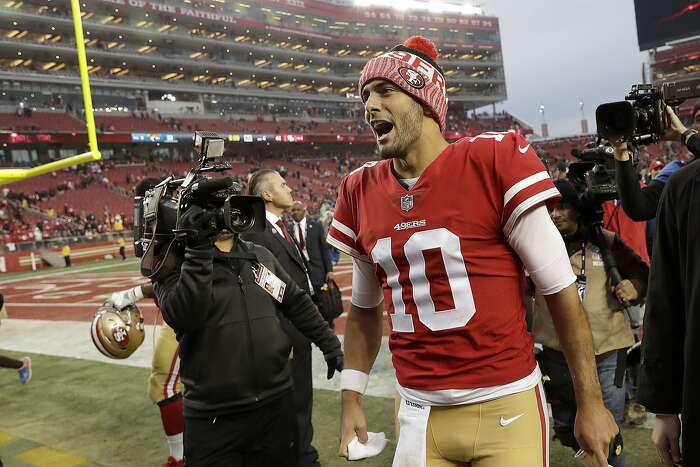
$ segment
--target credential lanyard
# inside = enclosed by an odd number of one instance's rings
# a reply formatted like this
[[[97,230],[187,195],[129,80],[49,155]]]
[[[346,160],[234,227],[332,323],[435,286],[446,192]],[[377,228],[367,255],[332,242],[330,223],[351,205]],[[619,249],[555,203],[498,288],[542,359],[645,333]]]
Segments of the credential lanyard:
[[[580,273],[577,277],[576,282],[577,286],[577,290],[581,301],[583,303],[585,296],[585,292],[587,280],[586,275],[586,250],[587,242],[583,240],[581,247],[582,259]]]

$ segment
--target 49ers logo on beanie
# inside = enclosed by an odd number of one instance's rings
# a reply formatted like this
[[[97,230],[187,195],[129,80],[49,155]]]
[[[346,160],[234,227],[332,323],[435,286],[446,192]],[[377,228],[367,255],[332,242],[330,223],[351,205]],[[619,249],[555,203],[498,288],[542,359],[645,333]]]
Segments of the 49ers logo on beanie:
[[[397,69],[399,74],[408,84],[417,89],[422,89],[425,85],[425,80],[421,74],[415,70],[411,68],[407,67],[401,67]]]
[[[394,83],[404,91],[429,109],[443,132],[445,131],[447,106],[446,86],[443,72],[437,64],[438,50],[433,42],[423,36],[413,36],[390,51],[371,60],[363,68],[359,82],[359,91],[361,96],[363,87],[370,81],[378,79],[383,79]]]

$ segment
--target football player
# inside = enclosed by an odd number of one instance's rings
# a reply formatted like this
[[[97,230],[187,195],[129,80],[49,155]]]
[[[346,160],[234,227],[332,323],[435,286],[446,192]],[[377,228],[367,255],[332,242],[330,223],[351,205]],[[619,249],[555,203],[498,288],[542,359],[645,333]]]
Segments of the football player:
[[[164,321],[155,344],[148,386],[148,394],[153,403],[158,405],[162,423],[169,449],[169,456],[163,467],[179,467],[183,465],[183,443],[184,421],[182,393],[182,386],[180,380],[180,367],[179,346],[174,332]],[[143,284],[130,289],[113,293],[106,302],[121,310],[145,298],[156,299],[152,284]],[[148,177],[141,180],[134,186],[134,191],[137,196],[144,196],[145,192],[154,187],[161,179]]]
[[[183,467],[183,438],[184,426],[182,392],[182,388],[180,380],[180,367],[179,346],[173,329],[163,322],[158,338],[155,344],[148,386],[148,394],[153,403],[158,405],[162,423],[169,449],[169,456],[163,467]],[[106,303],[120,310],[147,298],[156,299],[152,284],[143,284],[127,290],[112,293]]]
[[[31,358],[27,356],[23,357],[18,360],[13,358],[0,355],[0,368],[15,369],[18,373],[20,382],[24,384],[28,383],[32,376],[32,365]],[[3,319],[7,319],[8,316],[5,307],[3,294],[0,293],[0,325]],[[2,464],[0,460],[0,467]]]
[[[346,369],[341,375],[342,402],[340,454],[346,457],[350,440],[367,441],[367,423],[360,403],[381,342],[383,309],[388,310],[389,343],[401,398],[398,414],[399,436],[393,466],[407,466],[548,467],[548,413],[539,370],[533,354],[533,340],[526,327],[523,299],[524,268],[546,299],[574,379],[577,402],[576,435],[581,447],[606,467],[608,445],[619,430],[603,403],[592,348],[590,330],[576,291],[575,280],[563,241],[548,215],[546,205],[557,201],[559,195],[540,160],[527,142],[513,133],[489,132],[449,144],[444,138],[447,107],[445,77],[437,62],[436,45],[423,37],[415,37],[366,63],[358,83],[367,121],[374,133],[383,161],[367,163],[342,180],[327,243],[354,257],[352,301],[345,332]]]

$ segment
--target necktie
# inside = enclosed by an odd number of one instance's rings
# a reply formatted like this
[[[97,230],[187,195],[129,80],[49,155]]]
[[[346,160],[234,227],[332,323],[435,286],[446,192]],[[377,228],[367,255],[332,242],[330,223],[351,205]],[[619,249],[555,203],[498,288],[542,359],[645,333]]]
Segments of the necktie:
[[[304,251],[305,249],[305,241],[302,229],[300,223],[297,223],[297,230],[299,241],[299,245],[301,250]]]
[[[276,223],[276,224],[281,230],[282,231],[285,238],[290,244],[294,245],[294,242],[285,225],[280,218]]]

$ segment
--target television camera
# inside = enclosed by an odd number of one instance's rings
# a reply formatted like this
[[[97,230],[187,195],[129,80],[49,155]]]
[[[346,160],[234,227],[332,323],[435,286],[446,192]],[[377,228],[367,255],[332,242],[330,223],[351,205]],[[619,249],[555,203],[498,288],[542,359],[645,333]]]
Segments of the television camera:
[[[176,263],[176,253],[184,248],[184,240],[187,233],[177,228],[179,219],[191,206],[195,205],[212,214],[218,230],[227,230],[234,234],[250,231],[263,231],[265,226],[265,215],[264,202],[260,197],[242,195],[242,187],[229,176],[208,177],[204,174],[220,173],[232,168],[226,163],[216,163],[224,154],[224,139],[214,132],[198,131],[194,133],[194,146],[198,159],[198,164],[183,178],[168,177],[146,191],[143,196],[134,196],[134,235],[135,255],[141,258],[141,274],[153,280],[160,274],[172,270]]]
[[[596,108],[597,133],[599,137],[611,141],[623,141],[640,145],[656,143],[663,138],[670,124],[666,109],[667,105],[674,107],[679,105],[686,99],[700,97],[700,78],[682,80],[657,84],[641,84],[633,85],[630,93],[621,101],[602,104]]]

